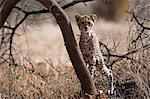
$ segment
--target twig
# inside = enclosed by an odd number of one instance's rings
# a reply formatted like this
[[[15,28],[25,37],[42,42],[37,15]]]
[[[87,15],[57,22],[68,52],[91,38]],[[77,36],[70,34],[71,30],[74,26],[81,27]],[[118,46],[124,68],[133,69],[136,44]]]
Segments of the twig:
[[[142,50],[145,50],[150,48],[150,44],[149,44],[147,45],[146,45],[140,48],[136,49],[133,50],[123,55],[121,55],[109,54],[109,57],[115,57],[119,58],[115,60],[109,65],[111,66],[117,62],[120,61],[125,58],[129,60],[135,61],[138,62],[137,61],[138,60],[133,60],[135,59],[129,57],[129,55],[136,53]],[[106,53],[104,56],[108,56]],[[141,64],[143,63],[139,62],[137,63],[142,63]]]
[[[150,28],[145,26],[141,23],[139,21],[133,12],[133,15],[132,13],[133,17],[140,27],[144,28],[142,29],[150,30]]]
[[[2,28],[5,28],[13,30],[13,28],[11,27],[6,26],[2,26]]]
[[[9,45],[10,53],[9,51],[11,61],[13,62],[11,63],[15,63],[15,61],[13,57],[12,50],[13,36],[14,38],[15,31],[26,18],[27,18],[28,14],[26,14],[22,20],[11,30],[13,30],[10,37],[10,41]]]

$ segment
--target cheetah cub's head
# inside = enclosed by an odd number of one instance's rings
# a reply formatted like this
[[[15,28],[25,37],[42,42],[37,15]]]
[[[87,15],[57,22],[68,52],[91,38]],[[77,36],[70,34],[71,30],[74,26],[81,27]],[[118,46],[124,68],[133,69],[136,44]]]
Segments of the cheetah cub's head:
[[[79,28],[82,33],[91,33],[89,32],[93,31],[94,24],[96,20],[97,16],[94,14],[90,15],[92,16],[84,15],[85,16],[76,15],[75,18]]]

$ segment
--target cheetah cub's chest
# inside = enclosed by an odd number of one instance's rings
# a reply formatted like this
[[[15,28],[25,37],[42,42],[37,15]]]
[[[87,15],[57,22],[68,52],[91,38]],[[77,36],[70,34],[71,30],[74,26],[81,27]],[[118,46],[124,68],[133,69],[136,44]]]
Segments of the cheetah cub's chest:
[[[83,55],[87,55],[92,56],[95,54],[99,53],[99,45],[98,38],[97,38],[95,33],[91,33],[91,35],[85,36],[87,35],[82,35],[81,33],[79,45]]]

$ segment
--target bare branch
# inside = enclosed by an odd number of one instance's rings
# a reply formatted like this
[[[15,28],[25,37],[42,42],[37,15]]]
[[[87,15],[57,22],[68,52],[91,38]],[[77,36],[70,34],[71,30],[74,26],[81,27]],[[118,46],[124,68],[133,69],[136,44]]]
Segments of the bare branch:
[[[146,29],[146,30],[150,30],[150,28],[145,26],[141,23],[139,22],[135,14],[133,13],[132,12],[133,17],[138,24],[139,26],[143,28],[143,30]]]
[[[125,58],[126,59],[137,62],[143,65],[144,65],[144,64],[134,59],[129,57],[129,55],[131,55],[138,52],[145,50],[150,48],[150,44],[146,45],[145,45],[141,48],[135,49],[123,55],[117,55],[109,53],[110,54],[104,54],[104,56],[114,57],[119,58],[115,60],[109,65],[111,66],[117,62],[120,61]]]
[[[45,9],[38,10],[36,11],[32,11],[28,12],[23,10],[22,8],[18,7],[13,7],[25,13],[28,13],[28,15],[35,14],[49,13],[49,10]],[[62,9],[65,9],[75,5],[75,4],[89,2],[94,0],[73,0],[73,1],[63,6],[62,5]]]

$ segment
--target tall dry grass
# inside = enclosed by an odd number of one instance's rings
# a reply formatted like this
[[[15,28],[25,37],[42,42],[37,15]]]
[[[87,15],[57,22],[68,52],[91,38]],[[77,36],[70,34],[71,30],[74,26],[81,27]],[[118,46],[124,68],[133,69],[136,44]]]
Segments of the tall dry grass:
[[[80,91],[80,84],[76,76],[66,51],[65,47],[59,27],[48,20],[47,21],[32,24],[27,26],[25,29],[20,28],[17,32],[21,34],[24,32],[26,33],[18,37],[14,40],[16,41],[18,45],[22,52],[21,59],[20,57],[16,57],[17,60],[20,61],[22,66],[18,65],[19,66],[12,66],[14,65],[9,66],[6,64],[0,66],[0,94],[2,98],[18,99],[23,98],[31,99],[36,98],[45,99],[49,98],[50,99],[65,99],[69,96],[71,96]],[[146,74],[149,70],[144,70],[144,68],[130,67],[130,61],[123,60],[113,66],[113,70],[115,87],[116,92],[115,96],[128,99],[141,99],[146,97],[142,97],[148,94],[149,86],[145,82],[148,77]],[[127,41],[127,37],[129,29],[127,23],[120,22],[120,23],[107,22],[101,19],[96,22],[95,32],[96,31],[100,41],[106,44],[110,49],[115,45],[117,46],[116,53],[121,55],[127,52],[128,43]],[[105,77],[103,78],[100,73],[97,79],[98,79],[96,83],[96,87],[105,91],[107,87],[105,80]],[[74,22],[73,24],[73,29],[75,32],[75,36],[78,43],[79,37],[80,34],[78,28]],[[138,69],[141,69],[140,73],[139,73]]]

